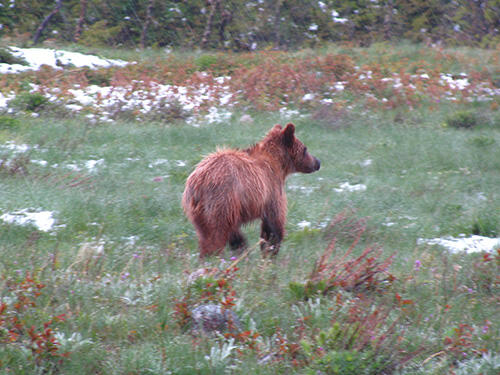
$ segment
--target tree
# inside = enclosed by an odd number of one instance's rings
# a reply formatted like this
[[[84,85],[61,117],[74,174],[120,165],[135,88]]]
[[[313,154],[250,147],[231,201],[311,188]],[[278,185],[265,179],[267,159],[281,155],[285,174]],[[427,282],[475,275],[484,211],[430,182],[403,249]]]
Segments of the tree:
[[[82,32],[83,24],[85,19],[87,6],[87,0],[81,0],[80,3],[80,12],[79,17],[75,31],[74,38],[73,38],[76,43],[80,38]]]
[[[149,0],[148,3],[146,10],[146,14],[145,21],[144,21],[141,33],[141,37],[140,41],[141,47],[143,50],[146,46],[146,39],[148,28],[151,22],[152,16],[152,12],[154,1],[155,0]]]
[[[41,24],[38,28],[34,36],[33,41],[34,44],[37,44],[40,37],[42,33],[45,29],[52,18],[58,13],[61,8],[62,4],[62,0],[56,0],[56,3],[54,8],[45,18]]]

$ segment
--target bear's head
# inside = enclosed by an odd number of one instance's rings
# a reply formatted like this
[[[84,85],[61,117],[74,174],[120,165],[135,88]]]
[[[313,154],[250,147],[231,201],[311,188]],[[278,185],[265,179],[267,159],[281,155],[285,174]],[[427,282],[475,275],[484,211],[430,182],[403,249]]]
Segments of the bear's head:
[[[269,133],[267,137],[267,140],[274,144],[273,151],[281,153],[285,163],[287,171],[287,174],[296,172],[305,173],[311,173],[320,169],[320,160],[309,153],[306,146],[295,136],[295,128],[294,124],[290,123],[283,128],[279,125],[275,125]]]

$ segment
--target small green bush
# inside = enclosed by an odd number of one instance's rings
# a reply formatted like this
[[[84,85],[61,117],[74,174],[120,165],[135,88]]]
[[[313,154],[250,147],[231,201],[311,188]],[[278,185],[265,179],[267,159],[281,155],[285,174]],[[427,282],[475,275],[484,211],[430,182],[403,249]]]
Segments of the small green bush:
[[[473,235],[479,235],[487,237],[495,237],[499,234],[499,230],[500,226],[499,219],[494,215],[484,215],[476,217],[473,221],[471,230]]]
[[[20,121],[17,119],[13,117],[4,115],[0,115],[0,130],[5,129],[12,129],[20,125]]]
[[[479,120],[476,114],[472,112],[466,111],[460,111],[448,117],[445,122],[448,127],[459,128],[473,128],[479,124]]]
[[[109,69],[99,69],[95,70],[88,68],[84,68],[85,75],[88,80],[89,85],[107,86],[111,85],[111,80],[112,76]]]
[[[216,65],[217,65],[218,60],[216,56],[212,55],[202,55],[195,60],[195,65],[197,66],[198,70],[203,71],[207,70]]]
[[[48,99],[42,94],[37,92],[33,93],[25,92],[18,95],[14,99],[9,102],[9,106],[13,108],[18,110],[22,110],[30,112],[35,112],[39,110],[48,103]]]
[[[322,280],[318,282],[314,282],[308,281],[306,283],[292,282],[289,283],[289,287],[290,291],[294,298],[298,300],[307,300],[315,296],[322,294],[327,288],[326,281]]]
[[[315,360],[308,370],[307,374],[313,375],[314,374],[337,375],[355,375],[364,374],[371,375],[380,374],[384,367],[383,363],[373,355],[369,353],[354,351],[331,351],[320,357]]]
[[[83,45],[90,46],[98,46],[113,45],[117,43],[119,39],[119,36],[122,30],[122,25],[120,24],[113,26],[109,26],[107,20],[99,20],[85,30],[83,32],[80,41]]]
[[[486,136],[482,135],[471,139],[470,142],[473,145],[477,147],[482,147],[482,148],[490,146],[494,144],[495,144],[495,140],[491,137]]]
[[[0,48],[0,63],[11,64],[29,65],[28,64],[24,59],[14,56],[8,49],[4,48]]]

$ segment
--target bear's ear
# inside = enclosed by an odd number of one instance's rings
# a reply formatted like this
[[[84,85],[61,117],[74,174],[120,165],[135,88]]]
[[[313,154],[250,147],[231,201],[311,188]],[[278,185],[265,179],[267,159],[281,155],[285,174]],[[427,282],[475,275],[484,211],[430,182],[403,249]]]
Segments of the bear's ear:
[[[295,128],[294,124],[290,123],[288,123],[285,128],[282,132],[283,136],[283,141],[286,147],[290,147],[293,145],[294,141],[294,136]]]

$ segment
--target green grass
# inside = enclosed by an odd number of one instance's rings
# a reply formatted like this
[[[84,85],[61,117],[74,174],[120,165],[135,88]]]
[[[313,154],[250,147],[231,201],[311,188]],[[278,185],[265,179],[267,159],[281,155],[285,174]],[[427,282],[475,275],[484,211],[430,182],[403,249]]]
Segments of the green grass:
[[[350,353],[332,351],[321,361],[300,348],[297,355],[302,364],[297,366],[286,356],[261,366],[258,353],[250,350],[234,351],[225,359],[210,354],[226,341],[221,338],[194,337],[176,324],[175,304],[186,295],[186,276],[206,264],[198,259],[195,232],[182,213],[180,202],[185,180],[198,161],[218,145],[243,147],[258,141],[274,123],[285,122],[274,114],[255,114],[253,125],[240,124],[236,113],[232,122],[196,128],[181,122],[173,124],[123,122],[93,127],[78,119],[26,118],[18,126],[0,128],[0,143],[10,140],[34,146],[28,154],[30,160],[47,160],[48,167],[28,162],[24,174],[0,170],[0,214],[26,208],[52,210],[60,228],[47,234],[32,227],[0,223],[0,295],[6,303],[27,272],[46,285],[34,306],[27,309],[22,322],[40,327],[53,316],[66,313],[66,320],[56,325],[64,349],[72,353],[60,362],[50,357],[41,359],[13,344],[0,348],[0,370],[18,374],[46,373],[111,374],[221,374],[227,372],[239,374],[300,373],[330,365],[349,362]],[[386,294],[367,294],[376,304],[393,304],[394,293],[412,301],[401,322],[399,335],[410,351],[424,345],[426,351],[399,370],[406,374],[442,373],[450,369],[476,365],[492,373],[488,364],[466,347],[467,357],[457,357],[444,343],[462,323],[474,327],[474,334],[467,338],[475,350],[498,354],[498,283],[495,279],[495,262],[481,263],[482,255],[451,254],[439,247],[417,244],[417,239],[484,231],[491,235],[500,236],[500,159],[500,117],[486,105],[475,109],[487,117],[485,123],[471,130],[443,127],[446,117],[460,108],[452,104],[442,104],[436,109],[423,108],[404,114],[402,121],[395,122],[395,111],[353,111],[336,130],[309,118],[294,118],[298,136],[323,163],[319,173],[293,176],[288,179],[288,213],[287,234],[276,262],[264,262],[256,250],[239,265],[240,269],[232,284],[238,300],[235,309],[247,330],[256,330],[260,335],[261,352],[265,354],[279,330],[290,342],[315,344],[315,336],[331,327],[332,312],[337,308],[335,296],[319,297],[318,301],[297,301],[288,288],[289,282],[303,282],[328,243],[323,225],[344,210],[355,210],[355,217],[367,217],[367,229],[358,247],[378,243],[387,255],[398,252],[390,270],[397,279]],[[337,193],[333,190],[344,182],[367,185],[366,191]],[[251,243],[258,241],[259,225],[253,224],[244,229]],[[337,252],[345,251],[352,241],[351,232],[338,241]],[[308,316],[303,339],[297,336],[298,320]],[[94,172],[85,169],[85,161],[104,159]],[[356,303],[358,294],[338,290],[344,300]],[[297,225],[306,219],[314,229],[303,230]],[[220,258],[208,259],[208,266],[218,266]],[[78,165],[80,172],[69,169],[68,164]],[[339,310],[338,315],[348,317],[348,310]],[[488,332],[481,334],[481,328],[489,324]],[[231,255],[228,251],[222,255],[227,260]],[[370,158],[371,165],[361,165]],[[422,263],[415,271],[415,261]]]

